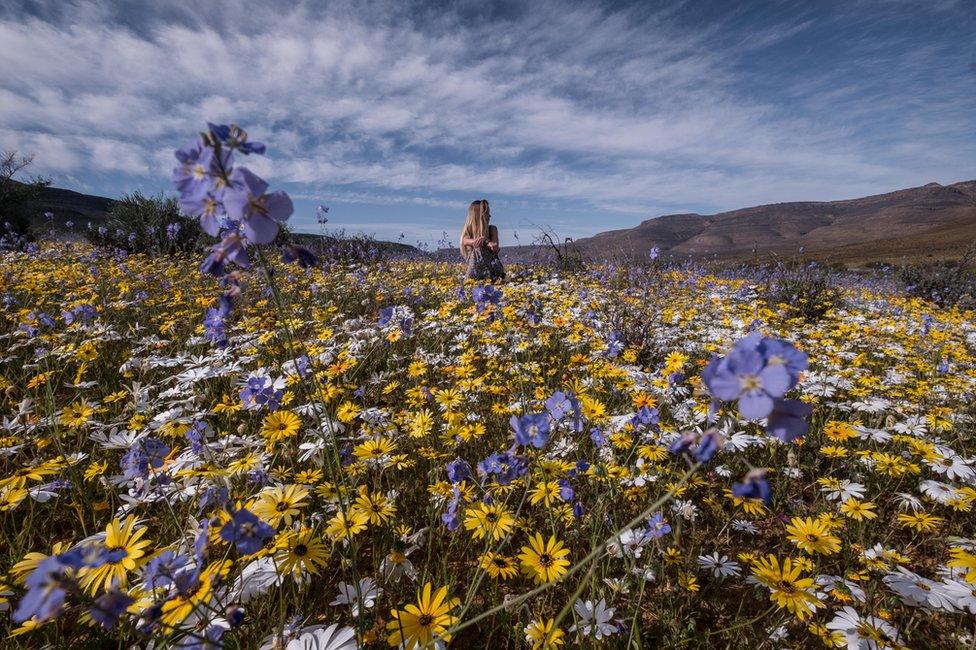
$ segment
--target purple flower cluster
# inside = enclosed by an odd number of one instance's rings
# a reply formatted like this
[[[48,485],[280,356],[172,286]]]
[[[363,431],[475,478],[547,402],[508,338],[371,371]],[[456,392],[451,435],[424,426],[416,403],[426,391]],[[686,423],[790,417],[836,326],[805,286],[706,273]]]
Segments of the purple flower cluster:
[[[173,183],[180,192],[180,206],[183,211],[200,218],[201,228],[210,235],[222,237],[222,241],[215,246],[205,267],[211,272],[222,271],[222,265],[213,263],[219,259],[230,259],[242,265],[248,264],[242,248],[248,244],[268,244],[277,236],[279,225],[291,216],[294,207],[289,196],[282,191],[268,192],[268,184],[247,168],[233,165],[233,151],[243,154],[262,154],[265,149],[264,144],[248,142],[246,132],[235,125],[220,125],[208,124],[208,133],[202,133],[197,140],[176,151],[176,157],[179,163],[172,173]]]
[[[97,568],[111,559],[103,547],[93,546],[83,548],[77,547],[61,554],[48,557],[42,560],[26,579],[25,584],[27,592],[21,600],[13,615],[13,621],[21,623],[35,617],[38,623],[57,617],[62,611],[68,593],[81,593],[75,577],[82,568]]]
[[[812,410],[810,406],[800,401],[783,399],[784,395],[798,383],[801,372],[807,368],[807,355],[786,341],[763,337],[759,332],[754,332],[737,342],[727,356],[713,358],[703,371],[702,379],[713,399],[724,401],[737,401],[739,413],[745,419],[767,418],[767,431],[785,442],[806,434],[807,429],[806,418]]]
[[[472,291],[472,298],[476,305],[479,312],[484,310],[489,305],[498,305],[503,297],[503,292],[490,284],[484,285],[476,285]]]
[[[525,458],[514,454],[514,446],[512,450],[492,454],[477,464],[478,474],[484,479],[492,474],[499,485],[508,485],[514,480],[526,474],[528,470],[528,464]]]
[[[254,554],[260,550],[266,540],[274,536],[275,532],[272,527],[244,507],[233,512],[231,521],[225,524],[220,531],[220,537],[227,542],[234,544],[238,552],[243,555]]]
[[[285,383],[283,379],[273,380],[269,377],[262,375],[252,375],[247,378],[246,383],[240,394],[242,406],[245,410],[258,410],[265,409],[273,411],[277,409],[284,394]]]
[[[151,471],[161,468],[170,452],[170,447],[160,439],[153,437],[148,437],[137,441],[123,456],[120,461],[121,468],[126,479],[131,480],[148,478]]]

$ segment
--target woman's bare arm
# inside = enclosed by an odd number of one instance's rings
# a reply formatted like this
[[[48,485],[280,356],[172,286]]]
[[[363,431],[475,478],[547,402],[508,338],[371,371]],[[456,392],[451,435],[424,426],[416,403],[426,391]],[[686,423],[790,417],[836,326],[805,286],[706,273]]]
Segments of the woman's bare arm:
[[[498,229],[493,225],[489,227],[489,234],[488,245],[490,249],[494,252],[498,252],[500,247],[499,242]]]

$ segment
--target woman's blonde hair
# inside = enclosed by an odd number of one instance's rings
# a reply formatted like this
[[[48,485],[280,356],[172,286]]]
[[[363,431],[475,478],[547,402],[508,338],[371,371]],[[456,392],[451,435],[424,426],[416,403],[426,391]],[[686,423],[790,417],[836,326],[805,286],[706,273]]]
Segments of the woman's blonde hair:
[[[460,242],[465,238],[489,237],[489,225],[490,213],[489,204],[487,200],[482,199],[473,201],[469,206],[465,223],[461,233]],[[471,247],[459,242],[461,254],[465,255]]]

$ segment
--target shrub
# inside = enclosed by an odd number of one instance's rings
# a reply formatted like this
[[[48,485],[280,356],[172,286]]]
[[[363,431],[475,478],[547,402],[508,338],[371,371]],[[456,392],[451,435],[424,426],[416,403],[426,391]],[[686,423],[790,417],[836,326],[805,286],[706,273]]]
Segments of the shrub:
[[[802,319],[807,322],[818,322],[829,312],[839,306],[841,299],[841,292],[837,286],[836,280],[830,270],[813,262],[805,263],[786,263],[780,262],[773,267],[766,276],[761,296],[767,303],[784,311],[787,316]]]
[[[971,246],[961,261],[946,261],[930,264],[919,264],[900,267],[897,271],[897,277],[904,285],[907,292],[911,295],[931,301],[943,308],[954,306],[962,308],[976,308],[976,271],[972,267],[972,262],[976,253],[976,246]]]
[[[202,245],[202,232],[197,219],[182,215],[177,202],[174,198],[166,198],[161,195],[147,197],[138,192],[124,196],[112,206],[105,224],[101,226],[89,225],[85,232],[86,238],[95,245],[109,246],[133,253],[168,254],[193,251]]]
[[[14,178],[32,163],[32,156],[20,156],[13,151],[0,153],[0,248],[19,247],[31,239],[29,228],[30,221],[27,204],[38,196],[41,191],[50,184],[50,180],[34,177],[24,183]]]

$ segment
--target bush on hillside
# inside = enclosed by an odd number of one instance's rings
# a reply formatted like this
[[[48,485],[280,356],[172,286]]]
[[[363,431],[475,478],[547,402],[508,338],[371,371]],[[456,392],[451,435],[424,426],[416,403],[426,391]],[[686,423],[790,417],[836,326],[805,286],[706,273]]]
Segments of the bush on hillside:
[[[181,214],[177,201],[173,198],[166,198],[161,195],[148,197],[137,192],[124,196],[112,206],[105,224],[101,226],[89,225],[84,234],[92,244],[120,249],[130,253],[168,254],[193,251],[203,244],[203,234],[197,219]]]

